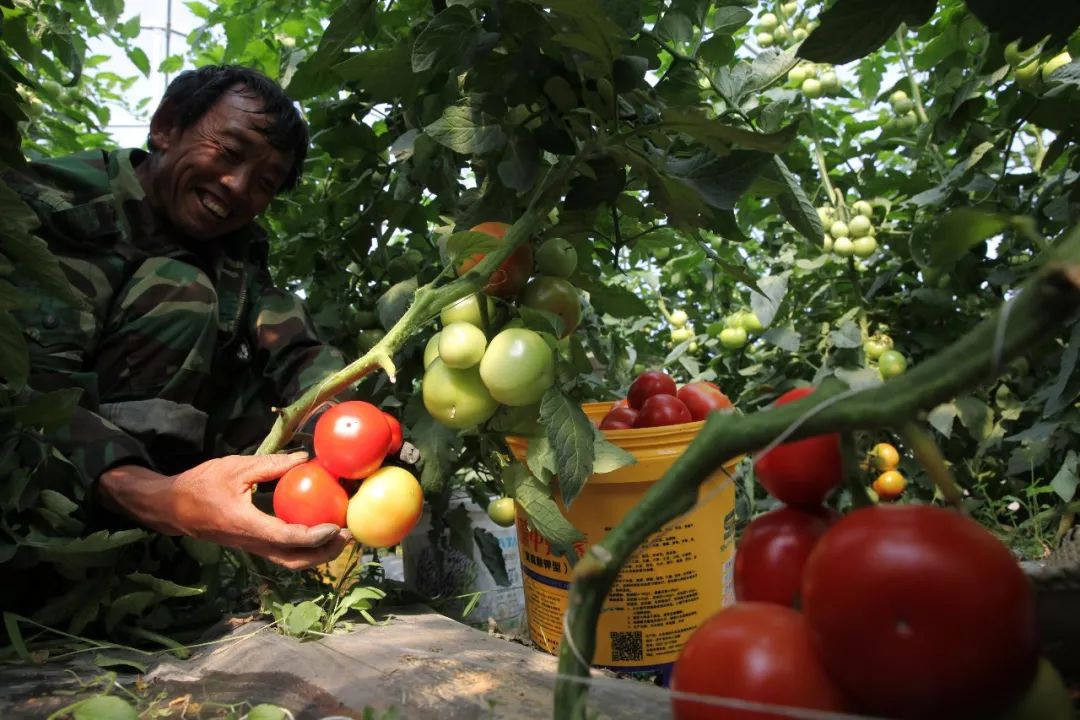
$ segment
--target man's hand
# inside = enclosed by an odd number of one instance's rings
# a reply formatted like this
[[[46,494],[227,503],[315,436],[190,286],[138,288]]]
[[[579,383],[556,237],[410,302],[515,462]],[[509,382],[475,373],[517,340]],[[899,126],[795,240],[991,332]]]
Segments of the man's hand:
[[[164,476],[139,466],[121,466],[103,473],[98,482],[99,497],[111,508],[127,514],[144,526],[168,535],[185,535],[246,551],[292,569],[302,569],[332,560],[340,553],[351,535],[331,523],[312,527],[286,523],[257,509],[252,502],[251,489],[256,483],[273,480],[308,459],[307,452],[287,455],[229,456],[208,461],[175,476]]]

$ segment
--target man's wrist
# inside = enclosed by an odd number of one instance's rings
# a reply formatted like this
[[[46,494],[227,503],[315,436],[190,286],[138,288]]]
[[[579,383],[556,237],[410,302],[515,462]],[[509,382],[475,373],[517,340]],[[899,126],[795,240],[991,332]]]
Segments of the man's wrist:
[[[168,517],[167,499],[172,479],[140,465],[121,465],[102,472],[95,484],[96,499],[104,508],[116,514],[126,516],[146,527],[169,534],[178,534],[177,529],[164,519]]]

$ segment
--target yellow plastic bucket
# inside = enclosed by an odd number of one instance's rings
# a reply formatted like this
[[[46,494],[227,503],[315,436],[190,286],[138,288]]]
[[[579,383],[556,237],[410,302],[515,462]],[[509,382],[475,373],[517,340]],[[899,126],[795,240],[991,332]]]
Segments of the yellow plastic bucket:
[[[691,633],[702,621],[734,601],[734,485],[729,479],[739,458],[734,458],[701,484],[699,503],[692,512],[650,538],[620,572],[602,608],[597,628],[595,665],[625,672],[668,671]],[[619,522],[685,450],[705,422],[641,429],[603,431],[607,440],[632,454],[637,462],[608,473],[591,476],[568,510],[559,500],[560,509],[587,539],[575,548],[580,558],[587,546],[598,541]],[[553,554],[547,541],[518,514],[517,527],[529,631],[532,641],[548,652],[557,653],[567,606],[571,573],[565,558]],[[608,412],[612,403],[588,403],[581,407],[595,424]],[[520,462],[526,457],[528,438],[514,436],[506,438],[512,452]]]

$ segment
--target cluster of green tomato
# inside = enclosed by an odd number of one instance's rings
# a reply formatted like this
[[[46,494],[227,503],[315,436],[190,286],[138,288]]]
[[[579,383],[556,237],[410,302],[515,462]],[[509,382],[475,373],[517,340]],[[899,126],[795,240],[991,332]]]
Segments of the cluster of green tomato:
[[[905,356],[893,348],[893,340],[886,334],[879,332],[863,341],[863,350],[868,360],[877,364],[877,368],[883,379],[887,380],[901,375],[906,371],[908,362]]]
[[[738,349],[744,347],[748,341],[751,334],[755,334],[763,330],[763,325],[755,313],[749,310],[742,310],[729,314],[724,321],[725,328],[720,332],[719,338],[722,345],[728,349]]]
[[[887,134],[900,133],[909,133],[918,127],[919,121],[914,109],[914,103],[904,90],[898,89],[889,95],[889,102],[894,115],[883,124],[883,132]]]
[[[823,249],[826,253],[831,252],[842,257],[854,256],[861,258],[870,257],[877,250],[876,229],[873,223],[873,206],[865,200],[857,200],[851,207],[852,214],[846,220],[832,206],[828,205],[817,208],[819,218],[826,230],[823,240]]]
[[[670,314],[668,319],[671,325],[669,347],[674,347],[684,342],[692,340],[696,335],[692,323],[690,323],[687,313],[681,309],[677,309]],[[693,354],[700,348],[696,342],[690,342],[686,349]]]
[[[1071,62],[1072,58],[1068,51],[1064,51],[1049,58],[1045,62],[1041,61],[1041,45],[1037,45],[1022,51],[1015,41],[1006,46],[1004,53],[1005,60],[1013,68],[1016,81],[1019,86],[1028,90],[1039,90],[1050,78],[1051,74],[1059,68]]]
[[[788,83],[797,88],[808,98],[813,99],[828,95],[836,94],[840,88],[839,78],[831,66],[806,62],[802,62],[790,70],[788,74]]]
[[[795,19],[799,12],[799,6],[796,1],[777,3],[776,12],[767,12],[760,16],[758,20],[756,40],[759,47],[766,48],[774,45],[783,47],[792,42],[802,42],[819,25],[818,21],[801,18]]]

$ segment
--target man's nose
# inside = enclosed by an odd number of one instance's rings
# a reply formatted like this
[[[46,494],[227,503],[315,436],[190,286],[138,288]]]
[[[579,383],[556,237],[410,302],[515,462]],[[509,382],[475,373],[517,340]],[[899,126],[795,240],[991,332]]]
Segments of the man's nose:
[[[244,200],[250,196],[250,184],[253,178],[253,173],[250,168],[245,165],[241,165],[232,169],[221,177],[221,182],[233,195],[233,200]]]

